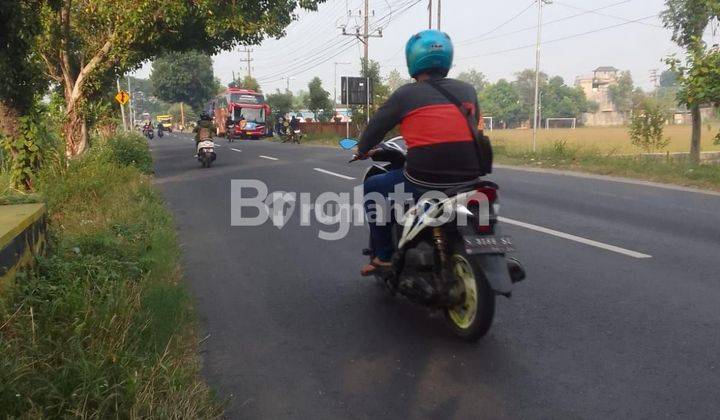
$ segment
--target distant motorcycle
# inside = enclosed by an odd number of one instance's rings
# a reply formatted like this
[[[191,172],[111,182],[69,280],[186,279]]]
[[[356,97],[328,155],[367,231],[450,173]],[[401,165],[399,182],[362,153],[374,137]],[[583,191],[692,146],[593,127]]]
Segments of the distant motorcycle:
[[[298,144],[301,142],[303,135],[300,129],[292,129],[289,125],[285,127],[285,130],[282,135],[283,143],[294,143]]]
[[[162,127],[158,127],[157,131],[157,135],[160,139],[161,138],[164,136],[164,129],[163,131]]]
[[[151,127],[147,126],[146,125],[143,129],[143,135],[149,139],[153,139],[154,135],[154,131]]]
[[[499,219],[498,185],[478,178],[471,182],[445,190],[445,197],[418,203],[414,206],[407,206],[403,225],[393,222],[394,251],[391,268],[375,275],[377,282],[392,295],[400,294],[412,301],[443,311],[448,325],[454,334],[467,341],[474,341],[485,335],[490,328],[494,317],[496,295],[510,296],[514,285],[525,278],[525,271],[517,260],[505,256],[514,249],[511,238],[501,235]],[[404,140],[398,137],[382,143],[373,151],[372,159],[377,162],[366,171],[365,179],[404,167],[406,156]],[[454,222],[455,217],[438,225],[438,221],[448,212],[465,216],[468,223],[464,226]],[[345,139],[340,142],[342,149],[350,150],[359,143],[352,139]],[[363,253],[373,259],[372,250],[366,249]],[[360,159],[356,155],[351,162]]]
[[[216,159],[215,144],[211,139],[204,139],[199,142],[197,148],[197,159],[201,164],[203,168],[209,168]]]

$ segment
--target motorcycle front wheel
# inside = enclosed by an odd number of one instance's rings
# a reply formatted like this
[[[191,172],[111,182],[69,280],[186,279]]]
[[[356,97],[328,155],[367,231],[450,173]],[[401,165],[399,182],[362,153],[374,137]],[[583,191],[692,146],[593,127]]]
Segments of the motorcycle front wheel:
[[[457,246],[451,257],[452,270],[457,283],[454,290],[461,298],[458,304],[445,308],[445,318],[450,328],[455,335],[467,341],[476,341],[485,335],[489,330],[493,321],[495,310],[495,294],[489,285],[481,268],[473,258],[465,252],[464,246]]]

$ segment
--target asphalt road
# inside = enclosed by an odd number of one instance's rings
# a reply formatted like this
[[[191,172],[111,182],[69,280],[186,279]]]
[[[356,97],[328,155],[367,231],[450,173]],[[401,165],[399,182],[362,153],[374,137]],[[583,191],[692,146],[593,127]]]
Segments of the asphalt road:
[[[259,179],[272,191],[310,192],[314,198],[322,192],[348,192],[359,183],[366,163],[347,165],[348,153],[337,149],[253,141],[219,142],[217,163],[205,170],[193,158],[191,137],[175,134],[151,141],[158,184],[176,218],[184,254],[183,265],[208,339],[201,344],[205,376],[221,398],[227,398],[229,418],[604,418],[720,418],[720,196],[594,179],[498,168],[493,178],[500,183],[505,232],[513,236],[530,276],[517,286],[512,299],[499,298],[494,327],[480,343],[469,345],[452,338],[439,315],[410,303],[385,297],[373,283],[357,274],[365,259],[360,252],[366,243],[366,227],[354,227],[343,241],[319,240],[318,226],[300,227],[297,214],[282,230],[268,224],[257,227],[232,227],[230,221],[230,179]]]

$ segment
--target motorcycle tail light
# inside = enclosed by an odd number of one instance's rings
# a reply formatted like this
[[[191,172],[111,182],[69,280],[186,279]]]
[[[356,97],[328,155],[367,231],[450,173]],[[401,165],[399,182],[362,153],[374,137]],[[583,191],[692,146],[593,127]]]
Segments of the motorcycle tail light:
[[[476,189],[476,193],[477,192],[484,195],[487,199],[490,204],[492,204],[497,201],[498,197],[498,194],[496,189],[488,187],[481,187]]]
[[[496,221],[493,208],[498,199],[498,194],[496,189],[487,187],[481,187],[476,189],[477,194],[474,195],[469,207],[475,215],[480,215],[480,206],[482,202],[484,205],[489,206],[489,219],[487,225],[479,220],[475,225],[477,232],[481,234],[492,234],[494,231],[494,225]]]

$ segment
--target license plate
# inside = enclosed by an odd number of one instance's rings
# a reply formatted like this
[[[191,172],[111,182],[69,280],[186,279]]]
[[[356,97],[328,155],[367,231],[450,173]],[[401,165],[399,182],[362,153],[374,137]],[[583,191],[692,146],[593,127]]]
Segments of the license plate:
[[[510,237],[506,236],[464,236],[463,239],[467,254],[502,254],[515,251],[515,248]]]
[[[210,148],[205,148],[204,151],[206,153],[213,153],[214,151],[214,149]]]

